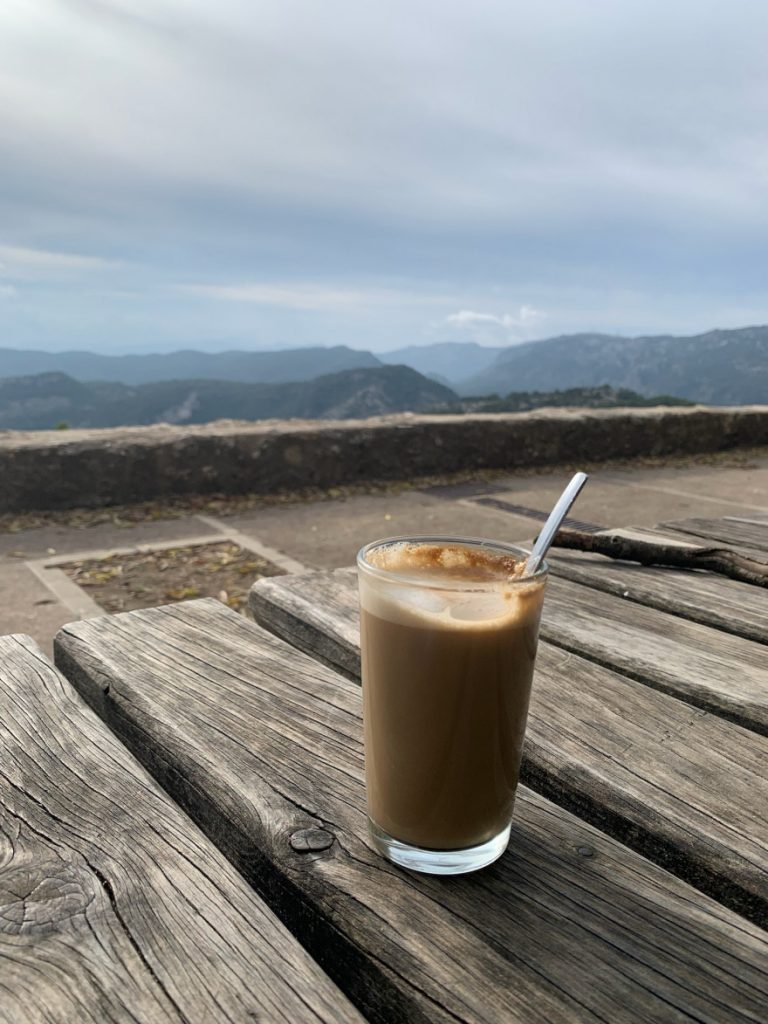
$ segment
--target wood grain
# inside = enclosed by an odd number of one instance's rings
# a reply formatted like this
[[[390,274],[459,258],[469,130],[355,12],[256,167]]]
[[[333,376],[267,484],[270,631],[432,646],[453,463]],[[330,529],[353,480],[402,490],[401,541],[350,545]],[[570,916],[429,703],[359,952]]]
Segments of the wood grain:
[[[675,569],[654,568],[615,560],[598,555],[574,552],[563,553],[550,551],[547,557],[553,574],[604,591],[629,602],[643,604],[739,636],[762,643],[768,643],[768,595],[731,580],[715,577],[708,573]]]
[[[650,600],[647,586],[641,601],[617,600],[617,586],[599,585],[605,570],[596,570],[591,581],[568,582],[575,573],[555,571],[550,581],[540,635],[552,643],[616,669],[629,676],[761,734],[768,735],[768,653],[760,633],[768,620],[768,598],[761,589],[741,583],[746,629],[754,634],[750,640],[742,635],[745,628],[740,619],[737,591],[732,581],[722,580],[724,603],[731,603],[734,618],[716,613],[717,576],[707,577],[709,595],[696,613],[692,607],[699,584],[688,585],[688,606],[683,610],[674,583],[677,571],[627,566],[639,581],[656,574],[660,586],[659,599]],[[635,536],[669,536],[655,531],[628,529],[614,532]],[[720,617],[716,632],[700,620]],[[668,593],[670,597],[669,606],[659,607]],[[749,628],[750,614],[757,628]],[[602,595],[587,587],[606,591]]]
[[[743,551],[750,548],[765,553],[768,549],[768,523],[761,514],[746,515],[737,517],[731,516],[716,518],[694,517],[658,524],[661,531],[670,530],[700,538],[726,543]]]
[[[383,1022],[575,1022],[676,1021],[722,1022],[760,1020],[768,993],[768,941],[759,929],[538,795],[520,791],[510,851],[492,868],[473,876],[440,880],[399,871],[373,853],[365,828],[359,687],[214,601],[198,601],[69,625],[57,636],[57,658],[77,686],[272,904],[372,1020]],[[332,843],[290,843],[291,835],[329,832]]]
[[[761,924],[768,918],[768,830],[763,809],[768,803],[768,740],[544,642],[540,644],[525,747],[524,777],[534,787]],[[316,573],[262,580],[251,589],[251,609],[256,620],[308,653],[320,650],[325,658],[342,649],[344,670],[359,680],[359,618],[354,570],[339,570],[332,574]]]
[[[8,1024],[138,1022],[360,1021],[359,1015],[227,862],[81,700],[28,637],[0,637],[0,1020]]]
[[[540,635],[555,645],[587,657],[679,698],[697,707],[708,710],[764,735],[768,733],[768,651],[764,645],[663,612],[655,608],[618,600],[612,595],[560,578],[554,578],[549,582]]]

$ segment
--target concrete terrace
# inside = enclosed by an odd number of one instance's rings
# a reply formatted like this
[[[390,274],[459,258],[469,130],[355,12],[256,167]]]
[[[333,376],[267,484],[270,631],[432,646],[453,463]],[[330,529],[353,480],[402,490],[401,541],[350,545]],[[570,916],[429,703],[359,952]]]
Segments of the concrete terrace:
[[[396,487],[336,496],[334,490],[316,499],[268,503],[244,510],[236,505],[202,513],[169,508],[137,522],[107,522],[74,525],[63,515],[42,517],[43,525],[29,526],[36,519],[21,515],[12,523],[13,531],[0,532],[0,633],[28,632],[49,652],[55,631],[65,622],[99,613],[90,596],[60,573],[45,568],[63,557],[149,545],[179,546],[206,537],[213,541],[230,539],[269,558],[288,571],[351,565],[358,547],[376,537],[405,533],[444,533],[522,541],[532,538],[570,473],[570,467],[539,472],[522,471],[478,481],[432,483],[403,490]],[[645,526],[695,515],[720,516],[768,513],[768,448],[644,464],[608,464],[593,469],[590,483],[572,513],[575,519],[605,527],[630,525]]]

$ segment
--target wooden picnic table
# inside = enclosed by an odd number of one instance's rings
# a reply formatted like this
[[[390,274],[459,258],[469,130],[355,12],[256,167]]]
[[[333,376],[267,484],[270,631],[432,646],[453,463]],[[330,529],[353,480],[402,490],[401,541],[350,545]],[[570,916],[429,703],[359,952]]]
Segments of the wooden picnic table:
[[[450,878],[410,874],[379,858],[367,837],[363,780],[357,596],[353,569],[262,579],[250,593],[254,623],[210,599],[70,624],[56,637],[56,669],[20,637],[0,640],[0,1020],[270,1021],[485,1022],[765,1022],[768,1003],[768,639],[766,590],[703,573],[646,568],[586,554],[553,553],[523,768],[509,850],[495,865],[473,875]],[[768,518],[695,520],[659,526],[655,536],[723,539],[768,558]]]

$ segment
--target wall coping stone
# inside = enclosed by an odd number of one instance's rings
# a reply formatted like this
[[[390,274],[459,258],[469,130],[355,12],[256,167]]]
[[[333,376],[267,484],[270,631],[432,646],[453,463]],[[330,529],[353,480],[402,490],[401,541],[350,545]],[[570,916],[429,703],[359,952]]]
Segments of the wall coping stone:
[[[0,431],[0,512],[107,506],[193,493],[276,493],[304,488],[327,488],[351,483],[406,479],[484,469],[511,469],[617,458],[703,453],[768,443],[768,405],[728,407],[658,407],[638,409],[541,409],[524,413],[460,415],[420,415],[407,413],[360,420],[271,420],[255,422],[224,421],[188,426],[162,424],[138,427],[52,431]]]

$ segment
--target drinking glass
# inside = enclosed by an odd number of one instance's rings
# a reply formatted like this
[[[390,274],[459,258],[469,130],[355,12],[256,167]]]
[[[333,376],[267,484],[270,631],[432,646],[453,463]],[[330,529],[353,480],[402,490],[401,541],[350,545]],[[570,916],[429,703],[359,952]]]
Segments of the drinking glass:
[[[528,710],[540,618],[548,567],[544,562],[531,577],[472,571],[471,563],[504,565],[500,558],[524,563],[529,553],[512,545],[483,540],[446,537],[402,537],[373,542],[362,548],[357,559],[360,595],[366,789],[370,832],[377,851],[400,866],[427,873],[458,874],[479,869],[500,857],[508,843]],[[452,564],[467,558],[471,569],[456,573],[438,563],[443,559]],[[428,561],[438,559],[433,571],[412,563]]]

